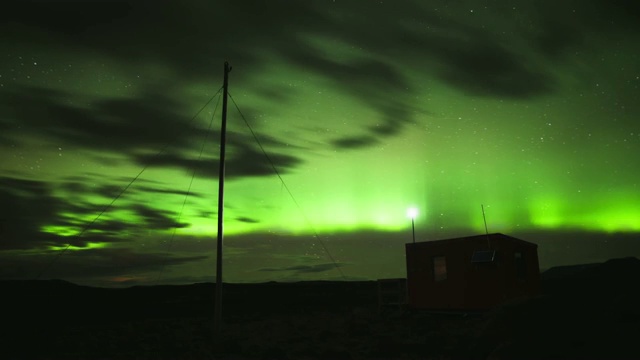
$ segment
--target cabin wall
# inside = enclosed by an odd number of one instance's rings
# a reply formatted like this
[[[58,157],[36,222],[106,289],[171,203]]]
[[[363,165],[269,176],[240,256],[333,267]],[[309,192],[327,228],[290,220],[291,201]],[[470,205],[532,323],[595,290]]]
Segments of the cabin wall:
[[[463,239],[454,239],[450,241],[442,241],[426,242],[406,245],[407,285],[410,306],[417,308],[442,309],[487,309],[509,299],[534,296],[539,292],[539,270],[536,246],[522,241],[514,241],[508,238],[491,238],[489,244],[486,237],[475,237]],[[497,260],[491,263],[471,263],[474,250],[489,250],[489,245],[492,250],[497,250]],[[447,276],[446,280],[437,281],[434,277],[433,258],[439,256],[446,257]],[[521,260],[517,260],[515,254],[522,253]]]

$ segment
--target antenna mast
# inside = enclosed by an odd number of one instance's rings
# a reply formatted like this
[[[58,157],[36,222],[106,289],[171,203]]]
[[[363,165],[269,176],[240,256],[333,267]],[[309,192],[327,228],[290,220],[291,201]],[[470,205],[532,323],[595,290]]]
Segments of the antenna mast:
[[[487,239],[488,246],[490,249],[490,237],[488,231],[486,219],[484,208],[483,204],[481,204],[482,213],[483,217],[484,224],[486,237]]]
[[[228,62],[224,62],[224,69],[223,96],[222,116],[220,139],[219,172],[218,206],[217,215],[217,246],[216,279],[214,310],[214,340],[218,340],[217,337],[221,334],[222,293],[223,279],[222,275],[223,231],[224,190],[225,164],[226,136],[228,83],[228,75],[231,70]]]

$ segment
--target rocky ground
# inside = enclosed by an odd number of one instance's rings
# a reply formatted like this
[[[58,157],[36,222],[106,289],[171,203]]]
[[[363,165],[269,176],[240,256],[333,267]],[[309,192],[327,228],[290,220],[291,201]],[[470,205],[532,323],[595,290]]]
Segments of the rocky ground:
[[[232,284],[225,287],[224,335],[214,339],[212,328],[213,285],[207,284],[120,289],[86,288],[63,282],[4,282],[3,289],[2,359],[9,359],[359,359],[457,359],[640,358],[637,342],[640,337],[640,281],[640,259],[628,258],[581,268],[558,268],[543,274],[544,293],[536,298],[507,304],[484,313],[435,313],[395,309],[378,310],[375,282],[319,282],[284,284],[273,283],[244,285]]]

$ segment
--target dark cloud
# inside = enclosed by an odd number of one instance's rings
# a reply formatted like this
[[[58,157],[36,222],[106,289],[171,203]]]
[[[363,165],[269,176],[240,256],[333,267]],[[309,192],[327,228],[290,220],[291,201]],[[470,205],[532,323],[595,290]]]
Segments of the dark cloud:
[[[3,222],[0,246],[0,250],[35,248],[54,241],[56,237],[41,232],[41,227],[48,225],[57,213],[60,207],[60,201],[53,196],[47,183],[39,181],[0,177],[0,218]]]
[[[302,163],[302,159],[298,157],[289,154],[275,153],[268,153],[269,159],[260,151],[254,147],[243,147],[232,155],[229,160],[228,166],[225,170],[228,175],[232,177],[239,176],[256,176],[275,175],[274,170],[271,164],[273,164],[280,174],[286,173]]]
[[[63,190],[70,195],[85,195],[96,194],[104,197],[108,199],[123,198],[128,194],[137,192],[161,194],[187,196],[201,198],[202,194],[192,191],[186,191],[163,188],[156,188],[148,186],[141,186],[137,183],[144,183],[144,180],[136,179],[132,186],[123,191],[133,178],[129,179],[120,179],[121,183],[119,184],[87,185],[85,182],[90,181],[97,181],[83,178],[84,182],[68,179],[60,184],[59,188]]]
[[[71,204],[62,199],[53,196],[49,184],[38,181],[2,177],[0,181],[0,216],[3,224],[0,240],[0,250],[35,249],[41,249],[51,246],[73,246],[84,247],[93,242],[116,242],[120,239],[110,236],[123,229],[116,224],[100,222],[94,224],[94,229],[104,228],[104,232],[99,234],[89,233],[81,237],[75,236],[63,236],[44,231],[46,226],[62,226],[71,228],[79,231],[87,225],[83,222],[63,214],[70,210],[74,210],[81,214],[98,214],[99,207],[88,208],[78,204]]]
[[[393,136],[402,130],[405,125],[413,120],[411,113],[412,106],[409,99],[413,93],[409,82],[395,65],[376,60],[364,59],[357,59],[347,63],[322,57],[313,48],[305,46],[290,54],[292,61],[321,74],[333,80],[337,87],[345,91],[357,101],[377,111],[379,115],[371,125],[365,126],[364,130],[369,134],[360,136],[375,138]],[[350,148],[363,147],[375,143],[374,141],[364,142],[352,142],[354,136],[348,135],[341,139],[333,140],[333,144],[337,147]],[[394,97],[389,94],[396,94]]]
[[[177,115],[177,105],[167,105],[166,100],[152,97],[131,99],[107,100],[97,104],[94,110],[71,106],[60,92],[25,89],[11,94],[4,103],[5,109],[15,115],[0,119],[6,121],[13,118],[20,118],[23,127],[30,129],[37,135],[47,137],[75,147],[82,147],[93,150],[98,149],[122,153],[135,159],[140,165],[177,167],[184,169],[190,173],[197,169],[198,174],[210,177],[217,177],[218,160],[209,157],[201,161],[175,154],[194,148],[192,140],[197,133],[206,134],[206,130],[197,128],[194,124],[184,124],[179,121],[185,117]],[[257,148],[255,140],[244,135],[229,136],[230,154],[227,165],[227,175],[231,178],[236,177],[273,175],[273,169],[261,150]],[[301,159],[291,155],[273,153],[268,155],[280,172],[286,172],[302,163]],[[121,191],[117,185],[106,185],[97,192],[105,197],[114,197]],[[268,136],[261,136],[260,141],[264,146],[287,147],[281,141]],[[87,188],[77,182],[66,185],[67,190],[78,190]],[[139,149],[157,149],[154,153],[140,155]],[[27,101],[40,103],[37,107],[27,105]],[[212,131],[213,138],[218,139],[219,131]],[[165,103],[160,108],[154,109],[157,103]]]
[[[339,3],[316,1],[293,2],[278,0],[266,2],[222,0],[211,2],[94,1],[90,2],[62,1],[14,1],[0,29],[14,42],[18,36],[23,42],[40,42],[48,38],[54,43],[133,64],[164,64],[185,80],[201,80],[219,82],[219,72],[211,64],[228,59],[242,71],[233,73],[235,81],[245,83],[265,65],[264,53],[275,53],[288,64],[328,78],[358,101],[379,112],[379,117],[363,127],[374,137],[393,136],[411,121],[411,105],[416,89],[401,67],[407,64],[419,67],[465,92],[477,95],[525,98],[546,94],[554,89],[555,80],[542,64],[532,58],[529,49],[554,61],[574,47],[587,46],[584,35],[593,32],[637,31],[638,5],[626,0],[585,2],[571,1],[560,3],[548,0],[527,4],[491,4],[483,16],[489,16],[486,21],[474,21],[465,17],[467,6],[463,3],[446,7],[426,6],[417,1],[372,4],[364,1],[343,1]],[[96,121],[78,109],[50,106],[35,106],[44,115],[52,111],[56,123],[72,127],[73,133],[62,134],[78,143],[91,142],[97,147],[107,148],[164,144],[173,134],[177,104],[168,96],[148,94],[135,99],[105,101],[94,109],[103,116]],[[347,58],[333,57],[323,49],[313,46],[305,35],[320,35],[329,40],[337,40],[363,50],[363,55]],[[338,147],[355,148],[375,144],[367,141],[353,142],[353,135],[332,142]],[[259,91],[264,97],[283,102],[288,98],[286,91],[273,89]],[[210,24],[214,24],[231,36],[218,35],[212,46]],[[505,33],[512,34],[521,46],[514,47],[505,41]],[[38,103],[38,95],[29,90],[28,96],[36,95],[29,104]],[[524,23],[510,22],[512,18],[525,17]],[[75,21],[58,21],[71,16]]]
[[[86,218],[86,215],[96,215],[96,216],[102,212],[107,210],[108,203],[102,204],[98,204],[88,203],[82,200],[74,201],[74,198],[70,198],[70,201],[63,200],[59,200],[59,209],[60,213],[65,213],[72,214],[77,217]],[[119,208],[117,205],[113,205],[108,208],[112,211]]]
[[[557,10],[540,19],[542,26],[538,27],[539,31],[531,33],[525,33],[524,37],[529,40],[533,47],[548,57],[555,59],[565,55],[570,49],[580,45],[585,39],[585,34],[572,23],[571,19],[576,17],[564,11],[561,16]],[[539,2],[537,6],[543,6]]]
[[[332,141],[332,146],[343,149],[354,149],[368,147],[372,145],[376,144],[380,141],[377,138],[370,135],[364,135],[360,136],[355,136],[339,138]]]
[[[225,178],[230,179],[244,177],[267,176],[275,175],[271,161],[281,175],[286,173],[302,163],[302,159],[291,155],[278,153],[268,153],[269,159],[252,143],[247,143],[243,146],[238,146],[237,151],[231,151],[225,161]],[[206,157],[198,160],[197,155],[191,156],[172,154],[148,155],[145,154],[136,156],[136,162],[141,165],[145,166],[164,167],[169,167],[182,169],[191,175],[195,172],[196,176],[203,176],[218,179],[219,161],[217,158]]]
[[[532,2],[535,13],[533,14],[534,26],[530,26],[529,29],[520,29],[523,33],[523,38],[530,41],[531,45],[549,58],[556,59],[569,54],[571,50],[589,50],[588,37],[594,34],[600,34],[606,37],[622,35],[640,31],[638,19],[640,18],[640,7],[636,1],[628,0],[597,0],[586,3],[584,1],[574,0],[559,2],[550,0]]]
[[[217,211],[210,211],[202,210],[198,210],[198,217],[208,219],[216,217]]]
[[[434,75],[464,92],[476,95],[521,98],[527,98],[548,93],[553,90],[555,80],[543,67],[529,60],[528,55],[521,54],[503,45],[503,39],[492,35],[488,30],[463,24],[452,19],[444,19],[438,14],[405,3],[401,5],[375,6],[368,10],[366,20],[358,16],[340,23],[334,23],[330,30],[324,32],[328,38],[339,39],[344,42],[383,56],[390,52],[399,54],[397,63],[375,59],[354,57],[348,60],[327,56],[309,44],[282,50],[289,61],[333,80],[337,87],[350,94],[355,100],[377,111],[378,117],[371,119],[364,129],[368,132],[363,135],[347,135],[332,141],[333,145],[340,148],[352,149],[375,145],[380,138],[393,136],[413,121],[416,106],[413,102],[416,92],[415,85],[406,76],[402,64],[407,62],[423,67],[424,73]],[[404,25],[403,20],[412,21],[417,19],[443,29],[440,33],[410,30]],[[348,16],[359,13],[357,5],[353,2],[340,9]],[[371,29],[371,17],[376,18],[381,25]],[[371,31],[363,32],[364,27]]]
[[[357,45],[366,45],[365,50],[386,51],[390,48],[402,58],[405,52],[415,53],[412,48],[417,44],[406,40],[416,37],[406,28],[404,20],[420,20],[435,27],[449,26],[447,33],[476,30],[482,33],[480,29],[468,27],[437,10],[423,8],[411,2],[371,5],[362,1],[352,1],[332,4],[317,2],[291,3],[287,1],[272,1],[267,4],[256,0],[241,3],[229,0],[206,3],[183,2],[177,3],[150,3],[145,1],[39,2],[36,8],[31,1],[14,1],[14,11],[7,15],[11,27],[20,24],[44,30],[49,34],[62,34],[65,41],[80,48],[89,48],[130,61],[169,61],[172,67],[192,76],[200,76],[210,72],[212,54],[239,61],[245,69],[255,66],[261,61],[260,48],[269,48],[292,59],[299,55],[300,49],[316,58],[327,57],[318,50],[306,48],[300,33],[337,35]],[[345,68],[360,69],[382,85],[393,84],[398,72],[385,70],[373,61],[359,60]],[[201,56],[194,56],[193,51],[180,51],[180,48],[208,42],[210,35],[206,30],[209,23],[216,23],[234,36],[230,37],[219,36],[214,47],[198,47]],[[85,13],[91,16],[79,16],[72,22],[62,22],[54,19],[73,13]],[[344,72],[336,75],[358,78],[359,69],[356,73]],[[543,16],[550,16],[552,8],[547,5]],[[330,67],[323,66],[325,71],[337,68],[337,62]],[[300,57],[298,63],[306,64],[308,59]],[[361,9],[367,7],[366,15]],[[315,63],[309,66],[319,68]],[[160,28],[163,36],[158,36]],[[376,42],[380,48],[373,47]]]
[[[121,243],[125,233],[139,231],[143,229],[162,230],[187,227],[187,223],[177,221],[177,212],[156,209],[140,204],[122,206],[103,204],[92,204],[70,198],[64,199],[54,196],[52,190],[54,185],[44,182],[14,178],[2,177],[0,181],[0,220],[2,227],[0,249],[41,249],[51,246],[64,247],[68,245],[76,247],[86,247],[92,243]],[[142,222],[112,219],[108,217],[111,211],[129,209],[141,218]],[[101,193],[100,188],[86,187],[72,181],[66,181],[61,186],[67,190],[89,193]],[[64,236],[56,234],[55,228],[64,228],[68,231],[76,231],[81,236]],[[83,220],[88,217],[96,220]],[[117,192],[122,190],[117,186]]]
[[[268,5],[261,1],[250,1],[241,5],[233,1],[164,3],[124,2],[40,3],[34,15],[33,6],[20,2],[11,13],[7,32],[16,24],[46,30],[49,37],[58,33],[68,44],[118,58],[129,63],[165,63],[180,76],[200,80],[215,72],[211,69],[212,58],[228,59],[244,71],[232,73],[239,83],[247,83],[252,73],[260,71],[265,49],[278,54],[287,63],[327,78],[357,101],[377,111],[379,116],[363,127],[372,137],[388,137],[396,134],[412,121],[412,99],[416,92],[414,85],[404,74],[401,64],[421,59],[426,64],[432,63],[431,69],[425,69],[464,91],[491,96],[530,97],[551,90],[550,77],[524,57],[504,48],[500,41],[486,30],[443,17],[441,12],[425,9],[413,3],[371,5],[356,1],[333,4],[306,2],[271,1]],[[91,142],[96,147],[117,148],[164,144],[174,135],[177,104],[171,98],[157,94],[147,94],[130,100],[108,100],[94,106],[94,114],[84,114],[82,110],[48,106],[38,106],[56,119],[67,118],[63,124],[75,131],[65,135],[76,143]],[[380,56],[372,57],[333,58],[300,34],[322,35],[331,40],[339,40]],[[217,24],[234,36],[216,38],[215,47],[200,45],[210,43],[209,23]],[[409,29],[405,23],[416,21],[444,29],[439,33],[426,33]],[[352,142],[353,135],[334,141],[334,146],[348,148],[369,146],[375,142]],[[56,13],[66,16],[80,11],[96,15],[76,19],[72,24],[55,21]],[[266,97],[286,101],[286,92],[274,89],[260,92]],[[398,54],[398,61],[381,60],[390,52]],[[362,6],[367,6],[367,16],[362,13]]]
[[[148,187],[134,187],[133,190],[136,191],[140,191],[150,193],[157,193],[162,194],[177,195],[193,197],[202,198],[202,194],[192,191],[186,191],[166,189]]]
[[[236,220],[242,222],[252,224],[259,223],[260,221],[256,219],[248,217],[237,217]]]
[[[466,92],[476,95],[495,96],[503,96],[517,98],[525,98],[546,93],[552,90],[554,80],[541,69],[535,70],[530,70],[531,65],[527,61],[501,46],[488,40],[475,37],[467,41],[452,42],[442,45],[439,55],[447,66],[439,75],[445,80]]]
[[[136,204],[131,207],[134,212],[144,220],[144,229],[161,230],[165,230],[175,228],[183,228],[188,226],[188,223],[182,223],[177,221],[173,217],[177,218],[176,213],[171,211],[154,209],[141,204]],[[137,227],[142,227],[142,225],[138,223]]]
[[[294,91],[292,89],[282,86],[274,85],[270,87],[262,86],[256,87],[255,91],[258,95],[272,102],[277,103],[285,103],[294,95]],[[247,114],[246,110],[242,110],[245,115]]]
[[[122,191],[126,188],[124,187],[126,186],[109,184],[100,185],[95,187],[95,193],[99,195],[108,199],[112,199],[126,197],[127,193]]]
[[[298,265],[280,268],[263,268],[258,271],[268,271],[281,272],[279,271],[294,272],[295,274],[316,273],[323,272],[332,270],[345,265],[338,263],[339,264],[327,263],[322,264],[306,265]]]
[[[153,280],[163,268],[206,260],[209,256],[180,256],[157,253],[143,253],[128,249],[110,249],[90,249],[69,251],[65,255],[52,261],[57,254],[41,255],[26,255],[18,257],[0,254],[0,279],[35,279],[41,271],[41,279],[53,278],[66,279],[71,281],[84,280],[100,281],[100,278],[126,275],[143,277],[147,280]]]
[[[91,187],[83,182],[69,179],[58,186],[59,188],[70,194],[78,194],[78,195],[87,193],[92,191]],[[86,179],[81,179],[84,180]]]
[[[162,253],[143,253],[137,252],[131,249],[122,248],[120,249],[88,249],[73,253],[73,258],[80,259],[99,259],[104,268],[111,267],[119,267],[127,269],[134,267],[143,270],[156,270],[165,265],[178,265],[193,261],[205,260],[210,256],[192,256],[184,257],[169,255]],[[117,274],[117,270],[113,269],[114,273]]]
[[[163,182],[154,180],[139,178],[137,178],[135,182],[137,188],[140,184],[154,185],[159,186],[163,186],[164,184]],[[133,178],[129,177],[119,176],[120,177],[115,177],[114,180],[122,183],[125,184],[129,183],[132,179]],[[89,175],[102,178],[104,176],[103,174],[89,173],[88,172]]]
[[[100,100],[88,107],[78,104],[74,104],[69,101],[69,94],[58,91],[26,87],[18,87],[15,91],[5,93],[0,103],[4,115],[0,121],[12,127],[10,133],[19,129],[24,137],[24,131],[28,131],[35,135],[63,143],[68,146],[107,151],[125,153],[138,149],[159,149],[164,145],[189,146],[192,136],[198,132],[203,132],[180,113],[181,105],[161,94],[146,94],[136,98],[126,99],[110,99]]]
[[[143,64],[164,62],[184,77],[195,79],[214,73],[211,65],[228,59],[245,68],[260,71],[260,59],[255,53],[260,49],[276,49],[296,46],[292,36],[296,30],[322,21],[322,16],[314,10],[312,4],[276,0],[268,2],[254,0],[241,4],[236,1],[228,0],[209,2],[196,2],[192,1],[169,3],[144,1],[93,1],[89,2],[67,1],[46,2],[38,1],[16,1],[11,4],[12,11],[7,14],[2,33],[20,31],[24,40],[37,41],[43,37],[55,39],[57,43],[133,63]],[[59,19],[72,17],[73,21],[59,21]]]
[[[116,237],[121,236],[124,232],[138,230],[139,226],[131,222],[125,222],[107,218],[110,212],[125,209],[117,203],[112,203],[113,200],[126,198],[128,194],[132,192],[131,188],[124,192],[125,185],[112,185],[108,184],[98,185],[93,182],[101,181],[90,177],[72,176],[54,186],[65,192],[67,196],[60,203],[59,211],[55,218],[51,218],[51,223],[60,226],[73,228],[79,231],[86,231],[90,234],[98,232],[103,236],[113,236],[112,241],[116,241]],[[103,198],[103,203],[99,204],[85,202],[86,196],[98,195]],[[92,223],[81,220],[87,217],[97,219]],[[93,183],[88,186],[88,182]]]
[[[140,228],[134,225],[115,220],[104,220],[91,225],[82,236],[77,239],[82,240],[71,244],[74,246],[81,247],[86,247],[92,243],[106,243],[125,242],[129,242],[130,238],[125,240],[120,238],[125,232],[139,230]]]
[[[201,198],[202,194],[192,191],[186,191],[163,188],[158,188],[142,185],[141,187],[138,183],[145,183],[144,179],[138,179],[121,195],[121,193],[132,179],[123,178],[119,179],[121,183],[117,185],[113,184],[109,185],[102,185],[96,186],[87,184],[87,182],[92,182],[97,180],[86,177],[78,177],[81,181],[70,177],[57,186],[70,195],[80,195],[97,194],[112,199],[119,195],[121,196],[128,193],[137,192],[187,196]]]

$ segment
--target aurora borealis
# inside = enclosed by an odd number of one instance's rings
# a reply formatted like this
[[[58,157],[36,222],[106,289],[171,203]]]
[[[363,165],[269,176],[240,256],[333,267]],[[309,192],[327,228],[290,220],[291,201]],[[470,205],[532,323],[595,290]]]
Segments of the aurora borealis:
[[[216,206],[220,107],[215,114],[224,60],[232,65],[229,91],[279,171],[286,187],[274,172],[231,100],[229,104],[225,207],[225,282],[322,279],[370,279],[405,276],[404,243],[411,241],[411,223],[405,212],[413,205],[420,211],[415,221],[418,241],[484,233],[481,203],[485,209],[489,229],[539,244],[541,267],[606,260],[611,257],[640,256],[640,21],[640,6],[631,1],[342,1],[193,1],[170,2],[104,1],[14,1],[0,25],[0,237],[0,278],[33,278],[46,267],[42,276],[101,286],[212,281],[215,270]],[[145,167],[145,171],[82,236],[77,236]],[[325,247],[341,268],[337,272]],[[211,99],[210,103],[197,117],[193,116]]]

